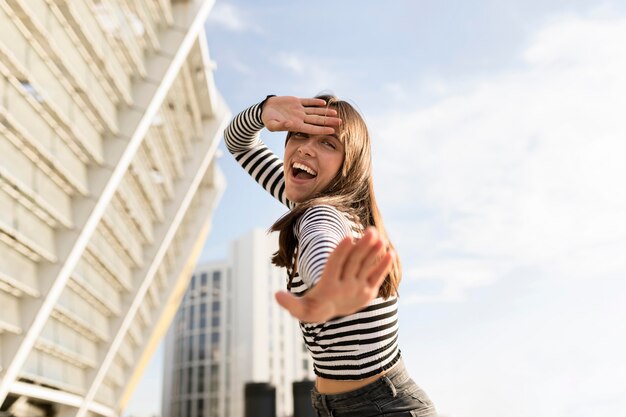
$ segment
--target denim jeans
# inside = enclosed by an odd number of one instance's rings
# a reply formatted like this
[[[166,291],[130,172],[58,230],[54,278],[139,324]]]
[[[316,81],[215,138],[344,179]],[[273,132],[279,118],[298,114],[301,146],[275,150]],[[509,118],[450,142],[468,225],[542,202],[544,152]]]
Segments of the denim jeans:
[[[373,417],[377,416],[396,417],[437,417],[433,403],[422,389],[418,387],[408,374],[401,359],[398,363],[382,377],[371,383],[358,389],[344,393],[329,395],[321,394],[314,388],[311,393],[313,406],[317,412],[317,417]]]

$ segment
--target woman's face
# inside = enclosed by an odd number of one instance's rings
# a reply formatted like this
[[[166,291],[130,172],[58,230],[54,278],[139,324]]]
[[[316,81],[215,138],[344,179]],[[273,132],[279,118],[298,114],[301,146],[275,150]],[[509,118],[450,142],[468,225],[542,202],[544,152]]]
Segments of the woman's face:
[[[345,154],[344,146],[336,135],[312,135],[294,132],[287,141],[284,156],[285,188],[286,195],[289,200],[297,203],[302,202],[325,189],[335,177],[341,168],[344,160]]]

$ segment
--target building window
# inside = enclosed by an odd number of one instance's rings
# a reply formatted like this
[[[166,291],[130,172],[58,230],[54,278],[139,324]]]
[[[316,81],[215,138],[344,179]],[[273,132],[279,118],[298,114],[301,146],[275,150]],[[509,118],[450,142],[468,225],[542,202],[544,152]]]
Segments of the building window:
[[[201,287],[206,287],[206,286],[208,282],[208,277],[207,273],[201,273]]]
[[[196,415],[199,417],[203,417],[204,411],[204,400],[201,398],[197,400],[197,410]]]
[[[188,330],[192,330],[194,328],[194,324],[195,306],[193,305],[191,305],[188,310]]]
[[[187,400],[186,405],[187,405],[186,412],[186,417],[191,417],[192,415],[191,411],[192,405],[192,400]]]
[[[180,336],[176,342],[175,361],[178,365],[182,362],[183,354],[183,338],[181,337]]]
[[[219,343],[220,337],[218,336],[220,336],[219,332],[214,331],[214,332],[211,333],[211,341],[212,345],[216,345]]]
[[[199,393],[203,393],[204,391],[205,366],[200,366],[196,369],[198,369],[198,375],[197,392]],[[197,414],[201,414],[200,412]]]
[[[218,315],[214,315],[212,318],[212,327],[215,328],[219,327],[220,321],[220,319]]]
[[[192,392],[192,390],[193,384],[192,386],[193,378],[193,367],[188,367],[187,370],[187,388],[186,392],[187,394]]]
[[[194,339],[193,335],[191,335],[187,337],[187,359],[188,361],[192,361],[193,359],[193,351],[194,353],[193,345]]]
[[[198,358],[203,361],[206,357],[206,347],[207,349],[206,342],[206,334],[202,333],[199,336],[199,345]]]
[[[212,312],[219,312],[220,310],[220,302],[218,301],[213,301],[212,304]]]
[[[215,271],[212,276],[213,286],[214,289],[220,289],[221,287],[221,272],[219,271]]]
[[[219,369],[218,365],[211,365],[210,383],[209,387],[209,391],[212,393],[217,393],[219,390]]]
[[[200,318],[199,316],[200,324],[200,328],[202,329],[206,328],[207,316],[207,306],[206,302],[202,302],[200,305]]]

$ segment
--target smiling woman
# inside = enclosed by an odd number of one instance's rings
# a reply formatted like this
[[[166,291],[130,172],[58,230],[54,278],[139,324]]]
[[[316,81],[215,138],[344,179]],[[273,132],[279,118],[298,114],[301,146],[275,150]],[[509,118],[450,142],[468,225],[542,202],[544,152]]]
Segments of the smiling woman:
[[[279,249],[272,259],[276,265],[286,267],[288,274],[287,291],[276,293],[277,302],[299,320],[305,343],[313,359],[317,381],[311,397],[319,416],[435,416],[435,410],[427,395],[410,379],[403,365],[398,344],[397,289],[400,279],[400,264],[387,237],[375,199],[371,171],[370,139],[364,120],[351,105],[332,96],[321,96],[310,99],[272,96],[240,113],[227,128],[224,135],[227,147],[246,171],[271,194],[291,210],[271,227],[280,232]],[[284,163],[259,140],[259,133],[265,125],[270,131],[287,131]]]
[[[288,134],[285,148],[284,167],[285,177],[286,195],[289,200],[297,203],[304,201],[311,196],[316,195],[325,190],[338,173],[344,158],[344,152],[343,145],[335,135],[308,135],[304,133],[296,132]]]

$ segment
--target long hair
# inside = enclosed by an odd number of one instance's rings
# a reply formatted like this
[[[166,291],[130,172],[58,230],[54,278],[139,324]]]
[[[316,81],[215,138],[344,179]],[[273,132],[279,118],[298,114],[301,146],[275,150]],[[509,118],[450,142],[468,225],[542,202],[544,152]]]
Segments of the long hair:
[[[393,245],[389,241],[374,194],[371,164],[371,150],[370,139],[366,124],[360,114],[350,104],[331,95],[320,95],[316,97],[325,100],[328,106],[336,110],[342,123],[337,130],[338,137],[344,146],[345,156],[342,167],[326,188],[303,202],[299,203],[271,226],[270,231],[279,231],[279,248],[272,258],[272,262],[279,267],[285,267],[289,274],[288,288],[290,287],[295,273],[295,256],[298,243],[293,230],[298,218],[309,208],[320,204],[330,205],[350,215],[354,221],[363,227],[374,226],[392,249]],[[401,277],[401,265],[397,255],[390,271],[379,290],[379,296],[386,298],[396,294]],[[291,133],[288,133],[286,140],[289,140]]]

